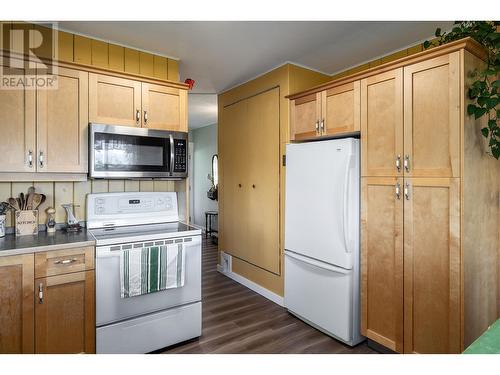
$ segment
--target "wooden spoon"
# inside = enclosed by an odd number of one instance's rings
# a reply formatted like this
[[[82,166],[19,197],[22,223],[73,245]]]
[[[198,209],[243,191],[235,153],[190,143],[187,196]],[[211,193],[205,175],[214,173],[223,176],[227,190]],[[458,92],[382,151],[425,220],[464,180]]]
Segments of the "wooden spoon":
[[[32,203],[32,209],[35,210],[39,207],[38,206],[42,203],[42,195],[37,193],[35,193],[33,194]]]
[[[13,198],[9,198],[8,201],[8,202],[12,208],[13,207],[15,210],[19,211],[20,209],[19,205],[18,204],[17,199]]]
[[[21,210],[25,210],[26,209],[25,204],[25,198],[24,193],[21,192],[20,195],[20,204]]]

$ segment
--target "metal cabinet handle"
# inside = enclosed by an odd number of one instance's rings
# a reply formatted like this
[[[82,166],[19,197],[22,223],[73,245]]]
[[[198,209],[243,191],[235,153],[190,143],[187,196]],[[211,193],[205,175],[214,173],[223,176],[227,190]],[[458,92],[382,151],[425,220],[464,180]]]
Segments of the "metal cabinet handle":
[[[406,172],[409,172],[410,170],[410,165],[409,167],[410,161],[410,156],[407,154],[406,153],[404,160],[404,167]]]
[[[44,155],[43,151],[40,151],[39,154],[39,162],[40,168],[43,168],[44,166]]]
[[[410,183],[406,182],[404,190],[405,199],[408,200],[409,200],[409,184]]]
[[[140,114],[140,110],[138,108],[136,111],[136,124],[139,125],[140,125],[140,118],[141,118]]]
[[[39,304],[43,304],[43,285],[41,282],[39,285]]]
[[[32,150],[28,150],[28,164],[29,168],[32,168],[33,166],[33,154]]]
[[[144,112],[144,125],[147,126],[148,118],[148,114],[146,110]]]
[[[320,120],[316,121],[315,126],[316,132],[319,132],[319,121]]]
[[[400,200],[401,196],[401,186],[399,182],[395,185],[395,194],[397,199]]]
[[[175,156],[174,147],[174,139],[172,134],[169,134],[170,146],[170,173],[171,177],[174,171],[174,160]]]
[[[320,123],[321,134],[322,133],[324,133],[324,119],[322,119]]]
[[[75,258],[71,258],[73,259],[58,260],[53,263],[56,264],[63,264],[63,265],[72,263],[77,261],[77,259]]]
[[[396,166],[397,172],[400,172],[401,170],[401,156],[399,153],[396,158]]]

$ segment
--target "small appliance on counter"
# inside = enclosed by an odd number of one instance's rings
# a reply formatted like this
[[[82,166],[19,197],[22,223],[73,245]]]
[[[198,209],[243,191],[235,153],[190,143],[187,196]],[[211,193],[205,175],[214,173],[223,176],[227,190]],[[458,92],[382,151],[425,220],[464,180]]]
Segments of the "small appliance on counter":
[[[360,191],[359,140],[352,138],[303,143],[290,144],[286,146],[285,243],[285,286],[284,297],[285,307],[292,313],[322,331],[352,346],[364,340],[360,333],[360,244],[359,237],[360,215]]]
[[[200,336],[201,332],[201,231],[179,221],[177,194],[173,192],[125,192],[91,194],[87,195],[87,225],[96,242],[96,353],[146,353]]]

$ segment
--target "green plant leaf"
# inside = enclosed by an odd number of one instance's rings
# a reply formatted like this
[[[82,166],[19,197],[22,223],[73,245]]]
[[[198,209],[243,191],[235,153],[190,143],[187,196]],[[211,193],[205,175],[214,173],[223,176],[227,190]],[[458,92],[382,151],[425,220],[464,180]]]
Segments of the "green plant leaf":
[[[431,44],[430,41],[426,40],[425,42],[424,40],[423,47],[425,49],[429,48]]]
[[[438,37],[440,36],[441,32],[441,28],[437,28],[435,32],[435,36]]]
[[[473,104],[469,104],[467,107],[467,112],[469,116],[474,115],[476,110],[476,106]]]
[[[481,131],[482,135],[486,138],[488,138],[489,134],[489,129],[485,127],[486,128],[482,128]]]

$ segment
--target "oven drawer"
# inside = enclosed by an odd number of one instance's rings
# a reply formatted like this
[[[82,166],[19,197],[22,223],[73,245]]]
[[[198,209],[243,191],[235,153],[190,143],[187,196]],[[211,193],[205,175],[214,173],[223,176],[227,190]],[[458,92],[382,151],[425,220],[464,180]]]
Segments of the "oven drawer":
[[[96,333],[96,354],[141,354],[146,353],[197,337],[201,336],[202,328],[201,324],[202,320],[202,311],[201,302],[174,308],[102,327],[97,328]]]
[[[98,327],[133,317],[199,301],[201,300],[201,235],[183,238],[185,245],[185,282],[183,287],[170,289],[129,298],[121,298],[120,279],[120,250],[111,250],[112,246],[97,247],[96,252],[96,323]]]
[[[81,248],[76,248],[35,253],[35,278],[45,277],[84,271],[94,269],[94,247],[85,247]]]

